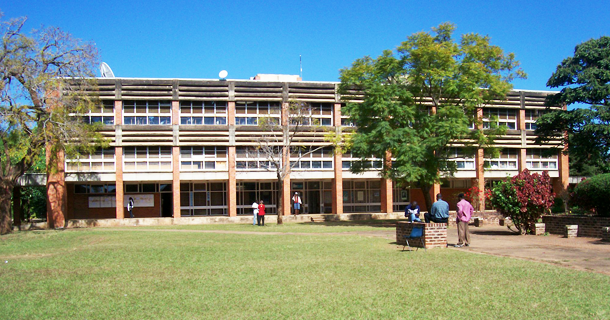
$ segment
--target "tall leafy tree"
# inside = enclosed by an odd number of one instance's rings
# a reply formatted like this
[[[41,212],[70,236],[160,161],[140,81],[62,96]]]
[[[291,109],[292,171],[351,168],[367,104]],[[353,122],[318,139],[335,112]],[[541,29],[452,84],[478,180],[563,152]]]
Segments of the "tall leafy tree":
[[[41,155],[48,149],[52,162],[58,160],[54,155],[63,150],[68,157],[75,156],[81,152],[92,152],[98,143],[102,141],[94,126],[84,123],[81,118],[73,115],[85,112],[96,105],[96,97],[90,94],[95,83],[92,70],[98,65],[96,48],[91,44],[83,42],[56,28],[43,28],[26,34],[23,30],[26,18],[5,20],[0,17],[0,28],[2,36],[0,47],[0,220],[0,234],[11,232],[11,195],[19,177],[34,165]]]
[[[489,148],[494,135],[501,133],[504,128],[492,128],[486,131],[471,128],[471,124],[480,124],[476,109],[495,99],[502,99],[512,87],[510,83],[515,77],[526,77],[512,53],[505,54],[501,48],[490,44],[490,37],[476,34],[464,34],[458,43],[452,37],[456,26],[450,23],[444,23],[428,32],[419,32],[412,35],[395,50],[387,50],[375,59],[368,56],[355,61],[351,67],[341,70],[340,91],[347,102],[345,110],[358,129],[350,139],[352,154],[364,160],[373,156],[384,160],[388,151],[393,159],[392,165],[385,165],[381,171],[382,177],[389,178],[402,185],[418,184],[425,196],[426,204],[430,209],[432,201],[429,193],[432,186],[444,176],[452,174],[456,170],[455,163],[448,161],[450,145],[458,139],[470,139],[474,145]],[[365,165],[356,165],[351,169],[357,173],[366,169]],[[362,99],[362,103],[353,102]]]
[[[547,102],[548,106],[559,105],[586,104],[587,106],[570,110],[560,110],[547,113],[538,119],[536,132],[539,136],[538,142],[545,142],[551,139],[561,138],[568,144],[568,150],[573,166],[581,171],[579,173],[591,174],[610,172],[610,37],[606,36],[597,39],[592,39],[576,46],[574,56],[564,59],[547,82],[547,86],[554,88],[562,87],[560,92],[548,97]]]

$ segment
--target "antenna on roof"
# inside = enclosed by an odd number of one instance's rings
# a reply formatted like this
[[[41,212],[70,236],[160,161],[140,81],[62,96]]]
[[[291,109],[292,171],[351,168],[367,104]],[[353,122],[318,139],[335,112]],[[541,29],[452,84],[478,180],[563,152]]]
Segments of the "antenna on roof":
[[[301,55],[299,55],[300,63],[300,75],[301,81],[303,77],[302,74],[302,59]]]
[[[100,68],[101,77],[104,78],[113,78],[115,77],[113,72],[112,70],[107,63],[103,62],[102,61]]]

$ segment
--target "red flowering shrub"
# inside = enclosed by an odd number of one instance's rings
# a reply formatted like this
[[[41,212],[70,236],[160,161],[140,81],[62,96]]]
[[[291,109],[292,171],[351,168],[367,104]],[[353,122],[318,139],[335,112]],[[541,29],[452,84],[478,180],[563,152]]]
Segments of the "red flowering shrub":
[[[491,195],[491,190],[487,189],[483,190],[480,189],[476,186],[472,186],[474,187],[469,188],[467,192],[464,195],[466,199],[470,202],[475,209],[476,210],[478,210],[481,202],[486,199],[489,199]]]
[[[549,210],[553,206],[555,194],[552,190],[551,180],[546,170],[541,174],[536,173],[532,174],[526,169],[507,181],[505,181],[495,186],[490,199],[494,207],[505,217],[510,217],[513,222],[516,229],[522,234],[528,233],[532,231],[533,224],[537,222],[541,215]]]

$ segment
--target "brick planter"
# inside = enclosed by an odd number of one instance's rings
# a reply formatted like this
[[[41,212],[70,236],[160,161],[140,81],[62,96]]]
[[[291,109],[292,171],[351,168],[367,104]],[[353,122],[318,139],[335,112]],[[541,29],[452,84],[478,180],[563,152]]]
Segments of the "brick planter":
[[[532,234],[535,235],[544,235],[546,231],[545,230],[545,224],[543,223],[535,223],[533,226],[532,230]]]
[[[602,241],[610,242],[610,227],[602,227]]]
[[[474,226],[477,227],[482,227],[484,223],[484,219],[481,217],[474,217]]]
[[[424,235],[423,240],[425,243],[426,248],[436,248],[434,247],[445,248],[447,245],[447,224],[443,223],[412,223],[404,221],[399,221],[396,225],[396,242],[400,245],[406,245],[405,236],[409,236],[414,226],[424,226]],[[410,247],[423,247],[423,243],[419,239],[409,240]]]
[[[578,225],[566,225],[565,228],[565,237],[568,238],[574,238],[578,236]]]
[[[542,222],[546,224],[546,231],[552,234],[564,235],[566,225],[578,225],[578,236],[583,237],[602,238],[602,227],[610,227],[610,217],[587,216],[563,215],[549,216],[542,216]]]

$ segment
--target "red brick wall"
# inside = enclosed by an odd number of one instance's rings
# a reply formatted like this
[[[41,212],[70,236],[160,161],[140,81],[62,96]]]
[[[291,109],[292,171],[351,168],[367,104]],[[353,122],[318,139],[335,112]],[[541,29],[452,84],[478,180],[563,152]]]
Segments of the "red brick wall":
[[[436,248],[434,247],[445,248],[447,245],[447,224],[441,223],[413,223],[402,221],[398,221],[396,227],[396,242],[400,245],[406,245],[406,236],[409,236],[414,226],[424,226],[424,239],[426,248]],[[409,245],[413,247],[423,247],[421,239],[409,240]]]
[[[443,200],[447,201],[450,207],[450,210],[457,210],[457,196],[459,193],[463,193],[467,192],[467,189],[455,188],[441,188],[441,192]],[[421,211],[428,211],[428,208],[426,206],[424,197],[421,189],[410,189],[410,202],[417,201]],[[433,202],[437,200],[433,196],[432,200]]]
[[[69,188],[70,190],[68,194],[68,200],[70,211],[68,215],[71,219],[112,219],[116,218],[116,212],[115,208],[88,208],[88,198],[91,194],[74,194],[73,188]],[[135,218],[160,217],[160,194],[156,193],[154,196],[154,207],[136,207],[133,211]],[[125,207],[125,218],[129,218],[129,215]]]
[[[547,233],[565,235],[565,225],[578,225],[578,237],[587,237],[602,238],[602,227],[610,227],[610,218],[604,217],[571,216],[543,216],[542,219],[545,225]]]

